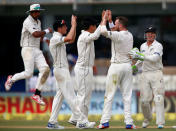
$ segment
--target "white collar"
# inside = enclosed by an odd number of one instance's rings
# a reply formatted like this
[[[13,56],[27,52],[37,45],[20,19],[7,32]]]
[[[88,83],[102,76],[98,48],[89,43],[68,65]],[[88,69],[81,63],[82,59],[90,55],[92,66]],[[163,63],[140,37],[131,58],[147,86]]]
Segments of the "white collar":
[[[52,34],[54,35],[63,36],[60,32],[56,32],[56,31]]]

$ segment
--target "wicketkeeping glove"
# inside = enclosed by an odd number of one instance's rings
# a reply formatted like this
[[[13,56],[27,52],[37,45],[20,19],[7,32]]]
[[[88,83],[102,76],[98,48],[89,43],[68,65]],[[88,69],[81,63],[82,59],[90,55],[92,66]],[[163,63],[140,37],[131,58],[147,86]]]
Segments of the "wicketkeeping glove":
[[[138,69],[136,65],[133,65],[132,67],[132,71],[133,75],[136,75],[138,73]]]
[[[144,59],[144,54],[140,53],[138,49],[139,48],[134,48],[129,52],[129,56],[130,55],[132,59],[135,59],[143,61]]]

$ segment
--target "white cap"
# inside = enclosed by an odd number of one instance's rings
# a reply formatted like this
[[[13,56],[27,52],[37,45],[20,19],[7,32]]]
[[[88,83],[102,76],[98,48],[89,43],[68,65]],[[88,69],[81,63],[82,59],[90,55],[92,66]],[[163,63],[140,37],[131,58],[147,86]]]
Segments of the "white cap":
[[[32,11],[41,11],[46,9],[41,9],[40,6],[40,4],[33,4],[31,5],[30,6],[30,10],[26,12],[28,13]]]

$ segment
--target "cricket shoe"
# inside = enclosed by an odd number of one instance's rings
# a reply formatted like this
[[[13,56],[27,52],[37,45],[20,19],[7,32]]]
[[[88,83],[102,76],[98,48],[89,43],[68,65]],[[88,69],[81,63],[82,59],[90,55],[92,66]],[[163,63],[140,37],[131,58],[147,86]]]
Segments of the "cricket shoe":
[[[94,127],[96,123],[94,122],[89,122],[81,123],[83,122],[77,122],[76,127],[76,128],[83,129],[94,128]]]
[[[45,106],[45,103],[39,95],[32,94],[34,95],[30,97],[32,98],[30,99],[32,99],[39,104]]]
[[[126,124],[126,129],[136,129],[136,126],[133,124]]]
[[[5,90],[8,91],[10,90],[13,84],[12,79],[12,75],[9,75],[7,78],[7,79],[5,83]]]
[[[64,127],[59,125],[58,123],[54,124],[48,123],[47,127],[45,128],[52,129],[64,129]]]
[[[147,120],[146,122],[145,120],[142,124],[142,128],[147,128],[148,127],[150,122]]]
[[[100,123],[97,127],[98,129],[102,129],[109,128],[109,122],[105,122],[107,123]]]
[[[160,125],[159,123],[158,128],[159,129],[163,129],[164,127],[164,125]]]
[[[68,124],[69,123],[75,126],[77,125],[77,121],[75,120],[68,120]]]

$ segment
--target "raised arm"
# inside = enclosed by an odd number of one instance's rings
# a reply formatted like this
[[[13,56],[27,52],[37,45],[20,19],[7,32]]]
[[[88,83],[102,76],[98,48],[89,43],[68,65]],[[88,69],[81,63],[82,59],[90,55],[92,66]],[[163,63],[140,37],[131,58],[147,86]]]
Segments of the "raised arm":
[[[105,36],[108,36],[108,31],[106,27],[106,25],[108,18],[108,11],[104,11],[102,12],[102,16],[101,29],[101,34]]]
[[[109,27],[111,31],[114,31],[115,30],[115,26],[112,20],[112,14],[111,10],[108,10],[108,17]]]
[[[76,30],[77,22],[76,21],[77,17],[73,15],[72,14],[71,21],[71,28],[69,32],[65,38],[64,41],[65,42],[73,43],[75,39],[76,35]]]

